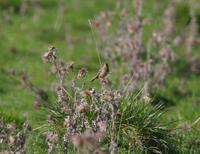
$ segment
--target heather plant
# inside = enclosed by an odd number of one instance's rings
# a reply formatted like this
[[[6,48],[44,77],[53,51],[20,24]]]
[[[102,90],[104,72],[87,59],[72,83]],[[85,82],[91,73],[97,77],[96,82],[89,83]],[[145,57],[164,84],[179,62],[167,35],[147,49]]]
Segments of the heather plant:
[[[191,72],[192,71],[196,73],[199,73],[199,59],[198,57],[194,55],[193,50],[194,47],[198,37],[198,30],[197,17],[196,12],[198,5],[196,7],[195,3],[190,2],[189,4],[190,8],[190,16],[191,20],[189,26],[188,25],[189,34],[186,39],[186,54],[188,58],[189,59],[187,59],[190,65]]]
[[[26,15],[29,9],[29,4],[28,0],[22,0],[20,8],[20,14],[22,15]]]
[[[138,98],[131,95],[124,97],[120,91],[113,89],[108,75],[110,70],[109,65],[105,64],[100,68],[96,76],[89,81],[85,80],[87,79],[88,70],[84,67],[80,68],[76,74],[74,71],[75,67],[73,63],[66,64],[58,58],[58,53],[59,53],[55,47],[50,46],[43,56],[44,62],[50,64],[53,68],[52,73],[56,75],[58,80],[55,90],[57,97],[57,101],[45,102],[49,104],[43,104],[49,113],[48,116],[48,126],[46,133],[46,140],[48,144],[48,153],[53,153],[62,152],[67,153],[71,151],[82,153],[100,153],[105,154],[110,153],[115,154],[124,151],[147,151],[157,153],[173,150],[173,146],[171,146],[169,141],[171,140],[170,131],[169,127],[161,124],[159,120],[161,114],[160,107],[151,107],[151,105],[146,102],[137,102]],[[101,86],[101,90],[97,90],[93,87],[87,87],[87,82],[91,82],[97,79]],[[26,85],[30,90],[34,91],[31,83],[26,77],[23,77]],[[37,97],[44,101],[40,94],[36,92],[35,93]],[[77,149],[74,151],[74,146]]]
[[[119,31],[116,36],[109,32],[109,28],[112,24],[113,20],[111,17],[115,15],[116,16],[118,16],[115,12],[107,11],[102,12],[95,20],[91,22],[92,29],[96,30],[99,37],[101,37],[100,43],[97,44],[100,51],[102,51],[105,56],[105,57],[109,57],[109,59],[113,65],[113,68],[117,67],[118,69],[112,71],[124,76],[122,81],[125,81],[121,84],[126,84],[133,91],[138,88],[137,87],[138,83],[137,82],[143,75],[145,71],[146,62],[145,62],[140,58],[139,58],[141,53],[143,52],[142,41],[142,35],[143,27],[140,15],[136,16],[135,19],[129,16],[126,9],[123,9],[120,13],[119,15],[120,20],[121,20],[119,24],[120,26]],[[141,5],[139,1],[136,5]],[[129,70],[124,70],[123,68],[127,68]],[[138,10],[142,6],[138,6]],[[120,65],[123,67],[118,67]],[[133,68],[134,65],[134,70]]]
[[[151,41],[153,42],[151,43],[156,45],[157,52],[157,56],[155,57],[154,61],[158,60],[158,63],[151,67],[154,67],[152,73],[153,71],[152,83],[156,85],[159,88],[165,81],[167,75],[170,70],[170,66],[169,68],[170,62],[171,62],[175,60],[175,55],[173,51],[172,52],[173,42],[175,30],[175,26],[176,8],[177,2],[174,0],[172,0],[169,4],[164,12],[163,21],[163,27],[160,32],[153,31],[152,37]]]
[[[97,144],[98,142],[103,141],[104,136],[108,133],[110,134],[110,153],[116,153],[117,147],[115,141],[116,134],[115,121],[116,116],[118,111],[118,107],[121,97],[120,93],[111,89],[107,81],[109,80],[107,78],[108,70],[104,73],[105,69],[100,69],[98,75],[92,80],[96,79],[100,80],[102,87],[101,92],[97,92],[94,88],[88,88],[90,89],[84,87],[84,79],[88,72],[86,68],[81,68],[76,75],[71,76],[74,65],[72,64],[66,64],[58,59],[57,54],[58,50],[54,47],[49,47],[47,52],[45,52],[43,58],[46,63],[50,63],[54,68],[54,72],[57,76],[59,81],[56,88],[57,99],[56,103],[50,105],[50,113],[48,117],[49,124],[58,129],[49,130],[47,137],[47,141],[49,146],[49,153],[52,153],[55,149],[58,142],[58,136],[62,135],[64,148],[64,151],[67,151],[71,147],[72,143],[81,150],[93,152],[102,149]],[[83,86],[78,86],[78,82],[83,81]],[[82,142],[86,142],[85,145],[81,145]],[[65,83],[66,78],[71,78],[66,81]],[[108,63],[104,65],[108,67]],[[56,130],[62,130],[57,132]]]
[[[101,38],[97,44],[97,48],[101,51],[105,58],[108,57],[111,61],[111,65],[115,68],[113,72],[120,75],[123,79],[120,79],[121,86],[125,94],[128,88],[129,92],[133,92],[137,91],[143,87],[143,98],[149,98],[149,90],[151,87],[156,88],[161,87],[164,83],[167,75],[169,71],[169,63],[174,60],[174,54],[172,50],[172,41],[174,37],[173,35],[175,27],[176,5],[177,2],[175,1],[170,2],[166,9],[164,13],[163,20],[163,28],[159,31],[153,31],[151,36],[145,42],[144,35],[145,26],[152,22],[148,18],[144,18],[142,14],[143,8],[143,4],[142,0],[134,0],[135,15],[132,15],[130,8],[125,5],[125,6],[119,9],[119,6],[117,11],[104,11],[92,21],[90,23],[92,30],[95,30],[97,37]],[[110,29],[111,27],[117,30],[113,33]]]
[[[32,129],[28,121],[24,122],[23,126],[21,127],[19,126],[15,123],[10,123],[6,122],[4,118],[2,116],[0,119],[0,146],[1,152],[3,149],[5,154],[6,152],[11,154],[13,153],[17,153],[22,154],[26,153],[26,140],[29,134]]]
[[[44,126],[46,141],[48,145],[48,153],[68,153],[73,151],[80,153],[100,153],[105,154],[110,153],[114,154],[124,151],[134,152],[132,151],[147,151],[155,153],[165,152],[172,150],[174,148],[170,143],[171,138],[170,133],[170,128],[160,123],[159,119],[161,114],[160,107],[153,107],[145,101],[145,102],[137,101],[138,97],[134,97],[134,94],[127,96],[122,94],[121,90],[115,90],[111,85],[110,77],[109,75],[110,69],[108,64],[104,64],[93,78],[87,81],[88,70],[84,67],[80,68],[76,74],[74,64],[72,63],[65,64],[64,61],[59,59],[58,54],[59,53],[55,47],[50,46],[43,56],[44,62],[50,64],[52,68],[52,74],[57,76],[58,81],[54,90],[57,98],[57,100],[50,100],[47,93],[33,84],[26,73],[19,73],[23,85],[33,92],[36,98],[34,103],[34,107],[42,107],[48,111],[48,127]],[[95,80],[101,85],[101,89],[96,89],[90,85],[90,87],[87,86],[87,82],[93,82]],[[16,71],[10,73],[16,76]],[[37,130],[41,128],[36,128],[33,130]]]

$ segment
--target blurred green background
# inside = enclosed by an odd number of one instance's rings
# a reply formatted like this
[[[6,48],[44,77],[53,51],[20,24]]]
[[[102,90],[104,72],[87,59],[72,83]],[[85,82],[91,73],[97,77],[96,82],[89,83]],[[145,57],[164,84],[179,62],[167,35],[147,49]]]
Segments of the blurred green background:
[[[41,59],[42,55],[49,45],[53,45],[57,47],[59,51],[59,55],[67,62],[74,62],[76,70],[82,66],[87,67],[91,77],[94,74],[99,66],[96,48],[96,39],[92,32],[88,23],[88,19],[94,19],[94,17],[104,10],[115,10],[115,0],[63,0],[65,12],[63,18],[59,16],[60,5],[60,1],[55,0],[27,1],[28,7],[23,15],[22,6],[22,0],[0,0],[0,89],[0,116],[4,117],[10,122],[14,121],[20,123],[27,118],[35,129],[45,122],[47,116],[46,111],[33,109],[33,103],[35,99],[34,95],[21,84],[18,78],[12,77],[8,73],[14,70],[27,72],[31,80],[35,85],[48,91],[49,86],[54,82],[54,77],[48,74],[49,67],[45,65]],[[164,109],[165,113],[162,118],[166,121],[173,122],[176,126],[185,123],[193,123],[200,115],[200,79],[198,75],[185,73],[184,71],[187,70],[186,59],[183,48],[175,50],[178,60],[174,66],[178,71],[172,71],[167,78],[165,89],[156,91],[155,95],[167,98],[172,104]],[[143,15],[153,20],[152,24],[147,27],[145,31],[145,35],[149,36],[153,29],[162,28],[163,12],[167,5],[171,1],[165,0],[148,0],[144,2],[144,10]],[[189,13],[189,7],[185,0],[178,4],[177,10],[176,25],[176,32],[184,32],[190,20]],[[188,137],[188,142],[193,139],[198,142],[197,146],[200,145],[199,139],[196,139],[200,133],[196,131],[195,134],[190,134],[183,139],[187,141]],[[200,46],[195,46],[194,53],[200,57]],[[200,12],[198,9],[197,14],[198,21],[200,24]],[[32,153],[41,153],[35,151]],[[155,9],[159,6],[159,9]],[[163,103],[168,103],[164,101]]]

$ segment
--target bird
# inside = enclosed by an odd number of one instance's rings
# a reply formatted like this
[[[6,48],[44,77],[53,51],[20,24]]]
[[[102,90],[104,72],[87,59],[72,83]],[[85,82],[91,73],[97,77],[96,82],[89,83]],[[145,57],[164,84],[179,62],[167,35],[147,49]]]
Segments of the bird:
[[[95,77],[90,81],[92,82],[97,79],[103,79],[104,78],[108,75],[109,71],[109,65],[106,63],[102,65],[99,70]]]

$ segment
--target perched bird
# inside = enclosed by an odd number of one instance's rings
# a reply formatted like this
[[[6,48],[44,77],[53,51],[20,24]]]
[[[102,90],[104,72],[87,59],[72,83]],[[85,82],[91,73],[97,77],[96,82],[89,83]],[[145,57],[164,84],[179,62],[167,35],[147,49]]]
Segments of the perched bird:
[[[97,79],[102,79],[106,77],[109,72],[109,66],[106,62],[106,64],[103,64],[96,75],[91,81],[91,82]]]

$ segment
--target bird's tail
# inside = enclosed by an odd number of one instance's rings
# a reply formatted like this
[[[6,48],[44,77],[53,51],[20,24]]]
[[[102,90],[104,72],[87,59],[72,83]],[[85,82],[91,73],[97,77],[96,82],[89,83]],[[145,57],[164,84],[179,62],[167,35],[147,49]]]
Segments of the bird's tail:
[[[90,80],[91,82],[95,81],[98,77],[98,75],[96,76],[92,79]]]

